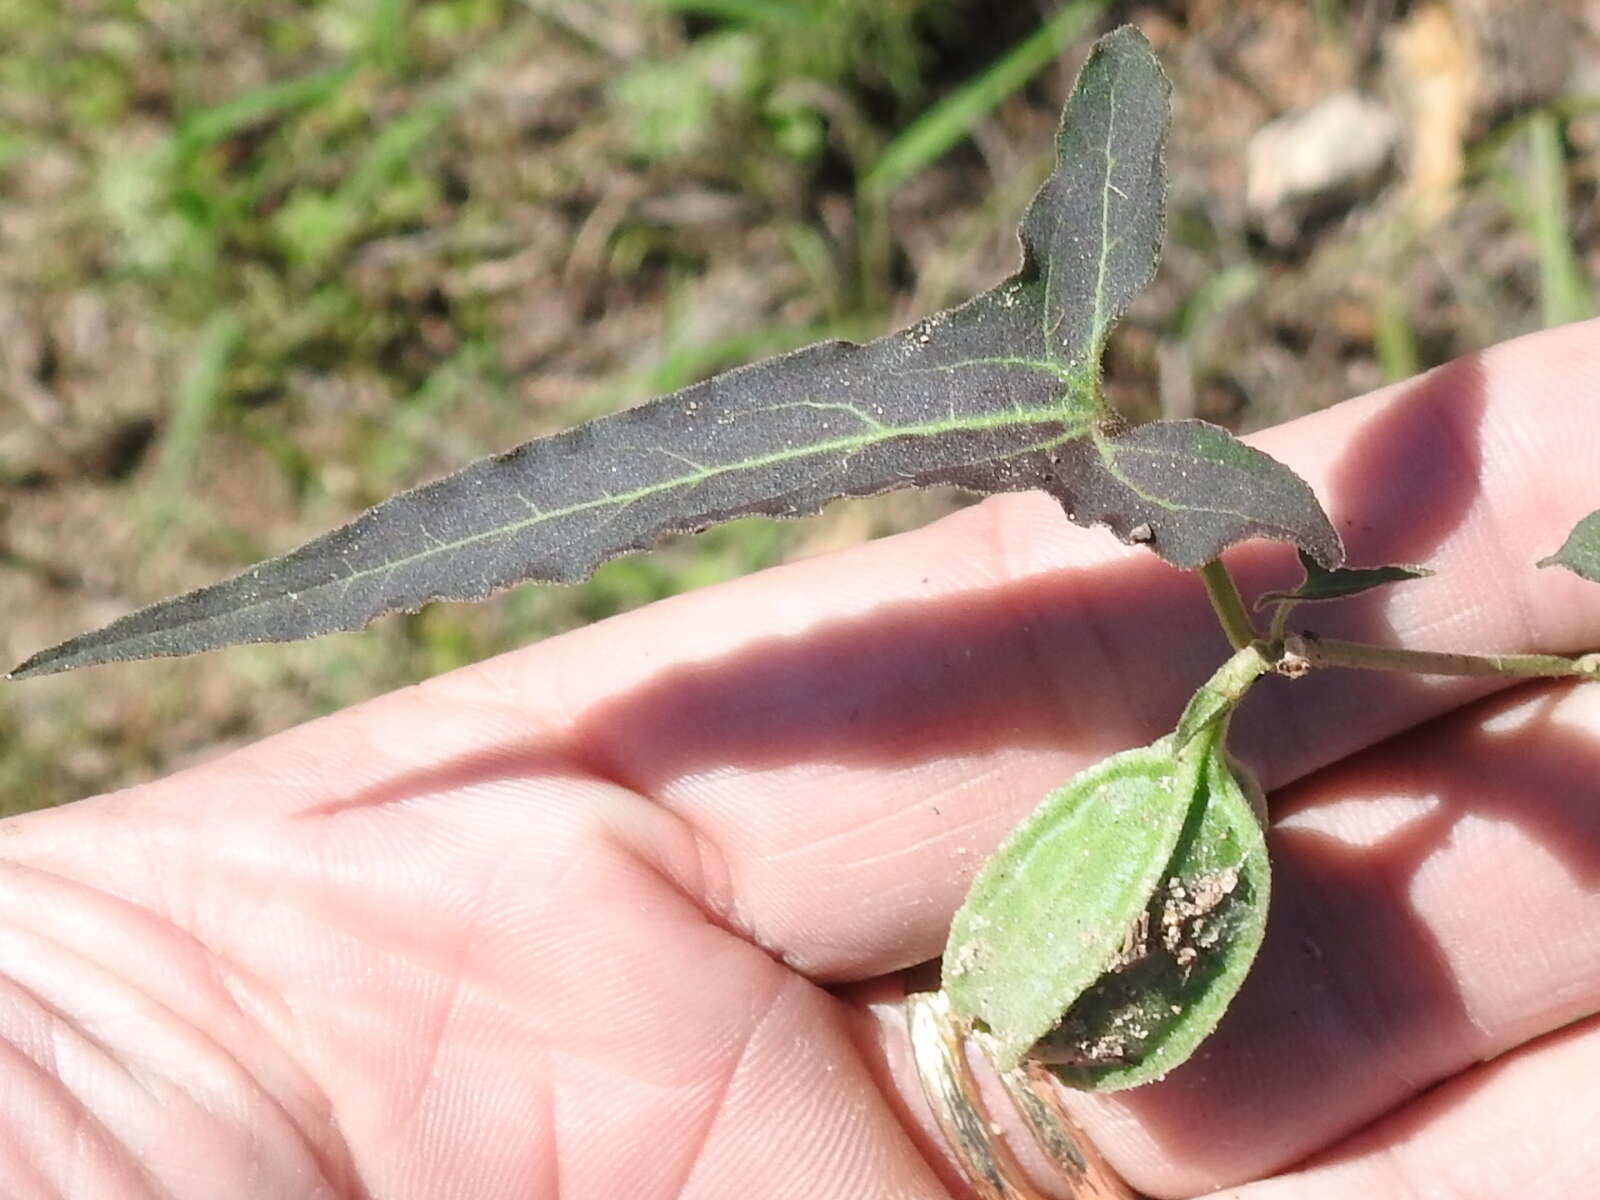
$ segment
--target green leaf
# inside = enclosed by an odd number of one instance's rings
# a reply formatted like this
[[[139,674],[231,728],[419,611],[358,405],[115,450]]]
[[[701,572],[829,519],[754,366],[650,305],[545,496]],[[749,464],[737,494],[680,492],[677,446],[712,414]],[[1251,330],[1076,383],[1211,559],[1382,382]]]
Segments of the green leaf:
[[[1244,783],[1223,750],[1228,724],[1241,699],[1269,665],[1253,645],[1237,652],[1192,696],[1173,735],[1109,758],[1075,776],[1017,826],[983,867],[953,921],[942,963],[942,987],[956,1016],[985,1032],[997,1068],[1010,1071],[1025,1057],[1072,1067],[1074,1086],[1130,1087],[1134,1070],[1165,1071],[1183,1060],[1216,1023],[1258,947],[1267,901],[1267,866],[1258,822],[1265,810],[1259,788]]]
[[[1249,790],[1214,742],[1205,757],[1204,785],[1170,864],[1115,966],[1074,1002],[1060,1023],[1030,1053],[1069,1086],[1094,1091],[1118,1090],[1157,1080],[1187,1059],[1215,1028],[1243,982],[1263,941],[1270,895],[1270,870],[1265,842]]]
[[[1537,567],[1562,566],[1590,582],[1600,582],[1600,511],[1595,511],[1581,520],[1558,551],[1538,562]]]
[[[1256,601],[1255,608],[1259,610],[1273,603],[1327,601],[1357,594],[1387,584],[1432,576],[1433,571],[1418,566],[1388,565],[1372,568],[1346,568],[1326,569],[1302,550],[1299,555],[1305,578],[1297,587],[1288,592],[1278,591],[1264,593]]]
[[[1085,770],[1052,794],[1010,834],[983,868],[954,919],[944,955],[942,986],[957,1017],[979,1024],[993,1036],[996,1066],[1009,1070],[1060,1021],[1069,1006],[1114,964],[1167,868],[1183,832],[1193,796],[1202,783],[1204,755],[1174,757],[1164,742],[1119,753]]]
[[[832,498],[943,483],[983,494],[1042,487],[1080,524],[1100,523],[1182,567],[1198,567],[1238,540],[1259,536],[1289,539],[1330,569],[1342,561],[1342,545],[1307,485],[1274,460],[1201,421],[1163,422],[1131,428],[1101,397],[1098,361],[1111,326],[1151,275],[1162,233],[1168,84],[1149,46],[1136,30],[1125,27],[1104,37],[1092,51],[1062,118],[1058,164],[1021,221],[1023,266],[1010,280],[962,305],[866,345],[826,342],[718,376],[638,407],[517,448],[375,506],[350,524],[228,580],[152,606],[28,659],[13,676],[44,674],[86,665],[357,629],[381,615],[441,600],[474,600],[521,581],[574,582],[618,554],[647,548],[663,537],[744,516],[795,517],[815,513]]]

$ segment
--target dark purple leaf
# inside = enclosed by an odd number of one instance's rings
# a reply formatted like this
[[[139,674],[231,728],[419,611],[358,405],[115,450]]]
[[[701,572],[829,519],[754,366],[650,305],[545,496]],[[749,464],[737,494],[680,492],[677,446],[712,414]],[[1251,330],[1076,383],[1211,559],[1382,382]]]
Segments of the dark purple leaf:
[[[1063,115],[1057,167],[1023,216],[1023,268],[990,292],[867,345],[826,342],[732,371],[638,407],[527,444],[385,501],[339,529],[226,581],[154,605],[28,659],[12,675],[39,675],[86,665],[359,629],[378,616],[440,600],[474,600],[521,581],[575,582],[612,557],[740,516],[808,516],[833,499],[911,486],[952,484],[980,494],[1044,487],[1082,524],[1102,523],[1181,567],[1198,567],[1235,541],[1258,536],[1288,539],[1331,568],[1342,558],[1339,541],[1307,486],[1283,466],[1200,421],[1128,427],[1101,397],[1099,360],[1107,332],[1153,271],[1162,231],[1168,83],[1142,34],[1123,27],[1096,44]]]

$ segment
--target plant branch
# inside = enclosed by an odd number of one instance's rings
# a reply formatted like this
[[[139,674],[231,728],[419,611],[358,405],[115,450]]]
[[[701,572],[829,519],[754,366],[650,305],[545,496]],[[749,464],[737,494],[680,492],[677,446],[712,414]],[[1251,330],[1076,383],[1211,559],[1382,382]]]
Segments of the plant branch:
[[[1273,662],[1263,651],[1262,643],[1253,642],[1234,654],[1197,690],[1182,714],[1173,735],[1172,751],[1179,754],[1201,732],[1220,721],[1222,735],[1233,711],[1256,680],[1273,668]]]
[[[1233,578],[1220,559],[1214,559],[1200,568],[1199,573],[1206,588],[1208,597],[1231,646],[1236,650],[1242,650],[1256,640],[1258,635]]]
[[[1480,655],[1392,648],[1305,635],[1293,635],[1285,639],[1281,663],[1293,663],[1301,670],[1318,667],[1341,667],[1456,676],[1493,676],[1518,678],[1573,677],[1600,679],[1600,651],[1573,657],[1537,654]]]
[[[1268,643],[1280,643],[1284,638],[1287,628],[1288,619],[1296,605],[1294,601],[1282,600],[1276,604],[1274,612],[1266,639]]]

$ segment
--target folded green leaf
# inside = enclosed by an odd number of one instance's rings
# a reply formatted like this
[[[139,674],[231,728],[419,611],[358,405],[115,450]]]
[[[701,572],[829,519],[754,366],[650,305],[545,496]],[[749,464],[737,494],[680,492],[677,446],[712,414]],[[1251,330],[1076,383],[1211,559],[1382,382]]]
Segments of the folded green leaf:
[[[1062,116],[1058,164],[1021,221],[1023,267],[1014,277],[966,304],[869,344],[825,343],[739,369],[635,408],[525,445],[383,502],[344,527],[226,581],[152,606],[30,658],[13,675],[36,675],[104,662],[202,651],[243,642],[280,641],[363,627],[378,616],[440,600],[474,600],[521,581],[575,582],[612,557],[737,517],[812,515],[832,498],[943,483],[983,494],[1043,487],[1081,524],[1101,523],[1181,567],[1199,567],[1231,543],[1257,535],[1290,540],[1330,568],[1341,562],[1343,547],[1308,487],[1282,465],[1201,421],[1163,422],[1130,429],[1101,397],[1098,359],[1111,326],[1152,273],[1162,232],[1168,83],[1140,33],[1123,27],[1099,41]]]
[[[1275,591],[1264,593],[1256,600],[1257,611],[1274,603],[1316,602],[1338,599],[1392,583],[1432,576],[1432,570],[1416,566],[1389,565],[1372,568],[1346,568],[1326,569],[1315,559],[1302,550],[1299,556],[1304,572],[1304,580],[1291,591]]]
[[[1075,1001],[1059,1024],[1029,1054],[1071,1087],[1099,1091],[1123,1089],[1156,1080],[1186,1060],[1218,1024],[1250,969],[1264,936],[1270,892],[1270,871],[1265,842],[1250,793],[1217,745],[1209,746],[1202,790],[1171,862],[1115,966]]]
[[[1171,1069],[1216,1023],[1256,952],[1267,899],[1266,861],[1258,822],[1264,808],[1258,787],[1246,784],[1223,750],[1229,722],[1241,699],[1269,665],[1252,645],[1231,656],[1191,698],[1173,735],[1104,760],[1073,777],[1019,824],[984,865],[952,923],[942,963],[942,987],[956,1016],[989,1034],[987,1048],[1001,1071],[1014,1069],[1024,1057],[1073,1066],[1075,1086],[1131,1086],[1129,1071]]]
[[[1537,567],[1562,566],[1590,582],[1600,582],[1600,511],[1595,511],[1581,520],[1558,551],[1537,563]]]
[[[1071,1004],[1117,961],[1177,849],[1195,793],[1203,784],[1205,755],[1173,756],[1164,741],[1119,753],[1083,771],[1053,793],[1013,831],[985,865],[953,922],[944,956],[942,986],[957,1017],[977,1023],[993,1035],[996,1065],[1009,1070],[1060,1020]]]

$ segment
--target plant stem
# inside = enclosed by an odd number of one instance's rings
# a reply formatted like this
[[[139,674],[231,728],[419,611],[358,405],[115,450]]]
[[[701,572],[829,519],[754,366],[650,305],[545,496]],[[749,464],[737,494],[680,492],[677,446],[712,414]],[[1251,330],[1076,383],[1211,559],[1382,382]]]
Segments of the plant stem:
[[[1220,735],[1225,734],[1227,720],[1254,682],[1271,669],[1274,664],[1263,654],[1261,643],[1253,642],[1235,653],[1194,694],[1181,716],[1173,735],[1172,750],[1177,753],[1202,732],[1217,723],[1221,723]]]
[[[1215,559],[1200,568],[1199,573],[1205,586],[1209,600],[1231,645],[1237,652],[1254,642],[1258,635],[1234,580],[1221,560]]]
[[[1266,639],[1267,643],[1281,643],[1286,632],[1288,619],[1296,604],[1292,601],[1285,600],[1277,602]]]
[[[1462,676],[1539,677],[1579,677],[1600,679],[1600,651],[1574,657],[1536,654],[1483,655],[1391,648],[1310,636],[1294,635],[1284,641],[1284,659],[1298,659],[1307,667],[1335,667],[1403,671],[1421,674]]]

